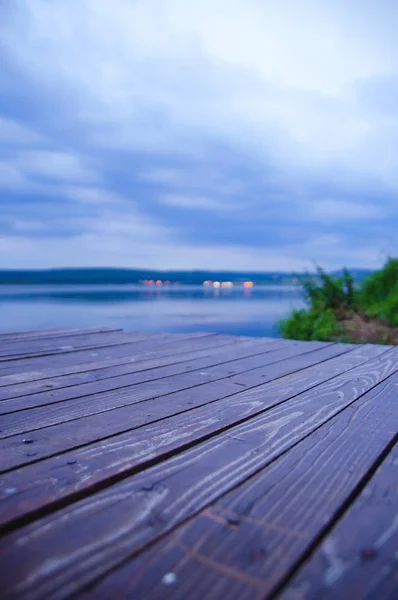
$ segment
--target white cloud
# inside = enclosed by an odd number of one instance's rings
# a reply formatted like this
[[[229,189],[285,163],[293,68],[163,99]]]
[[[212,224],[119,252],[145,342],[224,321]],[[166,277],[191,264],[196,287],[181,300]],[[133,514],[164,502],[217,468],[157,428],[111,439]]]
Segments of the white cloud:
[[[91,181],[96,179],[97,177],[94,171],[86,166],[83,160],[73,154],[57,151],[33,150],[20,152],[15,159],[16,163],[26,175],[30,176],[41,177],[52,180],[71,181]]]
[[[112,192],[96,187],[82,187],[77,186],[64,188],[59,190],[62,195],[82,203],[92,205],[104,205],[108,206],[123,203],[124,199]]]
[[[121,157],[120,172],[140,189],[149,185],[154,199],[177,208],[200,208],[223,211],[240,203],[244,224],[256,223],[256,219],[290,220],[290,228],[301,227],[304,217],[323,223],[353,222],[378,219],[387,214],[394,220],[392,194],[398,190],[398,110],[393,102],[386,110],[386,99],[398,90],[398,51],[394,21],[398,10],[389,0],[373,4],[353,1],[274,0],[145,0],[68,0],[13,0],[3,22],[2,41],[6,55],[25,80],[34,81],[45,105],[63,135],[63,116],[73,123],[77,149],[47,141],[18,123],[1,119],[0,132],[15,151],[0,164],[0,185],[9,189],[23,189],[66,198],[90,209],[73,239],[22,240],[19,250],[12,235],[5,240],[13,264],[45,266],[51,258],[55,264],[76,264],[181,267],[213,267],[297,269],[314,257],[325,265],[340,266],[342,262],[371,265],[378,261],[382,238],[350,242],[330,233],[311,231],[305,244],[292,244],[276,251],[248,247],[207,244],[206,248],[175,241],[181,238],[160,223],[160,216],[146,217],[145,196],[115,192],[95,159],[98,151],[114,165]],[[359,205],[349,195],[369,187],[390,193],[387,200]],[[254,197],[250,193],[250,174],[239,174],[239,159],[265,175],[254,183],[265,188]],[[317,180],[341,189],[341,193],[307,194],[306,183]],[[391,92],[373,93],[383,81]],[[137,153],[143,162],[134,166]]]
[[[331,199],[326,199],[315,202],[308,211],[316,218],[340,221],[359,220],[378,219],[383,217],[384,212],[382,208],[374,204],[370,204]]]
[[[391,115],[389,119],[364,105],[355,92],[359,81],[398,75],[398,50],[392,43],[393,28],[389,15],[354,2],[349,6],[336,2],[295,1],[287,0],[279,2],[251,0],[244,4],[235,0],[204,0],[187,3],[183,0],[148,0],[144,4],[131,0],[71,0],[67,3],[31,0],[16,3],[15,16],[9,23],[6,45],[22,65],[36,77],[57,89],[73,90],[77,111],[81,118],[93,124],[92,140],[111,147],[120,145],[148,152],[181,152],[203,155],[206,139],[222,139],[243,150],[302,169],[323,169],[331,165],[370,177],[398,186],[396,152],[397,114]]]
[[[21,146],[38,145],[46,142],[46,138],[40,134],[11,119],[7,119],[0,116],[0,141],[2,144],[6,144],[10,147],[15,146]]]
[[[161,202],[171,206],[174,206],[186,209],[202,209],[212,211],[223,211],[236,210],[240,208],[239,204],[234,205],[224,200],[210,197],[192,195],[172,194],[167,194],[160,197]]]
[[[2,188],[7,190],[11,190],[20,189],[27,186],[28,182],[23,173],[22,170],[13,164],[6,161],[0,161],[0,189]]]
[[[103,221],[99,219],[92,221],[86,233],[62,238],[46,237],[42,238],[30,237],[27,227],[24,237],[9,235],[0,236],[0,268],[44,268],[54,266],[63,267],[74,266],[78,267],[89,266],[173,269],[219,269],[271,271],[292,271],[313,270],[314,261],[326,268],[339,268],[343,265],[356,266],[380,267],[389,251],[383,240],[377,240],[363,247],[353,247],[345,240],[339,236],[316,236],[304,243],[286,245],[276,253],[274,249],[256,248],[233,244],[220,246],[210,244],[203,246],[175,241],[169,233],[148,223],[142,223],[132,219]]]

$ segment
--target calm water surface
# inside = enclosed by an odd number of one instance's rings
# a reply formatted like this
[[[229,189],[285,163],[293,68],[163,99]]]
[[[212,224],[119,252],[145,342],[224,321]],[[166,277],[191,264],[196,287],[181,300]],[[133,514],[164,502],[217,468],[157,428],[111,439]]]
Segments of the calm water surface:
[[[238,335],[263,336],[279,336],[276,325],[279,319],[287,315],[292,308],[299,308],[303,305],[300,288],[284,286],[259,286],[249,290],[238,288],[222,290],[208,290],[202,287],[186,286],[153,289],[139,286],[0,286],[0,331],[66,327],[120,327],[126,330],[148,332],[188,332],[205,331]]]

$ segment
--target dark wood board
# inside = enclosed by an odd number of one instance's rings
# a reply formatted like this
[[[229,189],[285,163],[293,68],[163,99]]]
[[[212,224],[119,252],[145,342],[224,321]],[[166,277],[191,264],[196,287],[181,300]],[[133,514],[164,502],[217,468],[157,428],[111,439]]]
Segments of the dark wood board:
[[[88,336],[83,336],[79,338],[65,338],[61,340],[56,339],[54,343],[43,344],[36,341],[36,347],[31,346],[24,349],[21,348],[10,350],[9,347],[0,354],[0,364],[6,368],[18,361],[46,357],[47,360],[60,355],[78,353],[85,351],[106,348],[119,347],[133,343],[152,339],[155,343],[159,339],[169,339],[177,343],[178,339],[173,335],[166,335],[160,336],[153,334],[127,334],[122,332]]]
[[[141,404],[124,407],[107,412],[105,415],[101,413],[74,421],[59,424],[36,431],[27,436],[17,435],[0,441],[0,464],[3,472],[96,441],[107,439],[115,435],[135,429],[222,399],[227,398],[228,403],[224,410],[231,410],[230,397],[239,394],[237,401],[242,397],[244,414],[247,410],[246,404],[254,403],[253,410],[259,402],[260,409],[265,399],[269,406],[285,400],[293,395],[309,389],[323,382],[349,370],[386,351],[383,347],[360,347],[350,353],[333,357],[332,351],[339,348],[330,347],[319,350],[315,356],[311,353],[306,354],[307,363],[303,362],[304,356],[300,356],[299,367],[301,371],[297,372],[297,357],[286,361],[265,367],[252,372],[254,389],[245,386],[243,393],[239,380],[242,375],[232,376],[225,379],[175,393],[169,396],[150,399]],[[34,447],[27,448],[24,439],[33,440]],[[266,384],[275,379],[275,383],[272,387]]]
[[[183,409],[187,399],[174,399],[172,408],[159,399],[150,402],[150,412],[157,415],[159,421],[123,434],[106,438],[67,453],[63,456],[55,455],[52,459],[34,464],[30,467],[3,475],[0,479],[2,489],[15,489],[13,494],[0,494],[2,509],[0,525],[10,527],[11,523],[29,513],[43,509],[46,505],[63,500],[69,495],[79,494],[103,481],[133,469],[141,469],[172,452],[200,441],[235,424],[257,415],[297,394],[310,389],[342,373],[342,363],[331,360],[321,364],[318,370],[311,368],[260,387],[250,392],[233,393],[228,397],[218,402],[216,396],[206,395],[206,404],[191,400],[185,408],[202,407],[188,414],[181,413],[164,422],[165,411]],[[33,461],[38,460],[55,445],[60,451],[59,436],[52,440],[35,440],[29,448],[19,442],[19,457],[22,453]],[[346,360],[344,368],[349,369],[364,361],[362,356],[354,352]],[[109,432],[109,426],[97,419],[98,423],[96,431],[91,424],[90,433],[100,435],[102,430]],[[141,419],[148,419],[147,408],[143,407],[135,416],[136,427]],[[70,461],[79,468],[71,478]],[[61,440],[71,440],[71,436],[62,431]],[[212,388],[210,393],[217,394],[217,388]],[[15,447],[11,456],[15,460]],[[59,481],[68,483],[59,486]],[[120,423],[126,422],[120,418]]]
[[[136,355],[144,351],[155,351],[162,347],[178,345],[179,339],[172,335],[164,335],[154,336],[143,334],[142,336],[137,334],[136,341],[131,343],[95,349],[61,353],[49,357],[47,356],[13,360],[0,363],[0,377],[16,373],[21,374],[22,371],[30,371],[45,368],[57,368],[109,359]]]
[[[54,337],[65,336],[85,335],[93,333],[107,333],[109,332],[124,331],[120,328],[110,328],[102,327],[100,328],[91,328],[79,329],[79,328],[35,330],[14,332],[6,332],[0,333],[0,342],[14,341],[15,340],[50,339]]]
[[[316,392],[309,391],[293,399],[158,464],[3,537],[0,544],[2,588],[6,597],[33,598],[64,598],[100,577],[185,520],[190,518],[278,458],[361,397],[361,403],[379,397],[382,387],[391,385],[392,377],[381,386],[377,385],[398,369],[398,355],[391,350],[391,358],[381,357],[351,372],[351,377],[339,383],[338,378],[322,385]]]
[[[380,598],[378,594],[366,596],[365,589],[372,590],[370,578],[378,580],[382,572],[389,591],[396,575],[393,564],[398,528],[395,524],[398,487],[398,454],[390,455],[384,473],[383,486],[378,486],[376,499],[372,492],[375,488],[377,474],[368,485],[369,474],[393,442],[398,425],[398,414],[395,408],[393,383],[387,390],[382,383],[383,393],[379,403],[375,397],[371,401],[357,402],[336,416],[266,468],[234,490],[115,571],[84,595],[86,599],[107,598],[111,589],[116,598],[174,599],[180,600],[184,598],[217,600],[228,596],[238,584],[242,600],[274,598],[276,591],[316,543],[324,529],[362,487],[365,504],[372,506],[372,514],[366,514],[356,501],[346,517],[326,539],[325,547],[321,547],[282,596],[283,600],[306,600],[356,598]],[[380,537],[390,544],[383,554],[380,550]],[[362,517],[354,524],[351,516],[354,508]],[[347,586],[348,575],[352,576],[356,585]],[[167,576],[172,573],[172,583],[167,584]],[[375,556],[369,551],[377,545]],[[343,540],[335,538],[339,531]],[[368,568],[372,571],[368,580]]]
[[[153,381],[181,373],[193,372],[201,369],[234,361],[240,358],[260,356],[287,345],[280,341],[273,344],[254,342],[248,342],[240,344],[229,344],[225,346],[214,346],[200,352],[198,359],[194,356],[190,358],[186,353],[152,361],[140,361],[97,371],[93,373],[85,374],[86,382],[81,375],[76,382],[76,375],[60,380],[45,380],[42,390],[19,397],[0,399],[0,415],[41,406],[71,399],[85,397],[107,391],[119,389],[146,382]],[[3,394],[9,392],[8,388],[3,388]]]
[[[366,484],[358,498],[351,504],[336,525],[322,540],[313,553],[279,597],[282,600],[339,600],[343,598],[367,600],[396,600],[398,596],[398,563],[397,559],[398,539],[398,448],[397,443],[375,473]],[[398,412],[395,405],[391,422],[397,429],[397,418]]]
[[[0,360],[7,359],[17,358],[21,356],[40,355],[49,355],[53,353],[64,351],[66,349],[70,350],[111,345],[118,343],[128,342],[129,338],[134,340],[137,334],[120,331],[115,332],[96,332],[77,335],[67,335],[51,338],[27,340],[8,340],[4,342],[0,342]]]
[[[14,435],[33,431],[56,424],[74,420],[93,414],[109,411],[122,406],[131,405],[156,397],[195,387],[210,382],[225,378],[244,371],[259,368],[279,362],[303,353],[315,353],[319,347],[315,341],[308,346],[303,347],[290,341],[288,345],[262,355],[251,356],[218,366],[207,368],[203,371],[173,375],[156,381],[151,381],[108,392],[98,393],[87,398],[75,398],[71,401],[60,402],[5,415],[1,417],[2,430],[0,434],[0,439]]]
[[[6,394],[11,390],[16,390],[18,396],[34,390],[34,383],[45,380],[71,376],[92,371],[100,373],[103,368],[106,372],[107,367],[116,367],[146,360],[164,357],[170,357],[192,351],[210,349],[214,347],[245,343],[248,338],[234,338],[210,334],[202,335],[191,335],[175,338],[173,333],[173,341],[166,337],[166,341],[159,340],[154,348],[151,344],[148,349],[147,341],[138,344],[124,356],[99,360],[94,359],[87,362],[80,362],[63,366],[51,366],[52,361],[44,360],[40,369],[34,371],[26,370],[23,363],[20,370],[12,374],[0,375],[0,390],[2,394]]]
[[[398,414],[395,409],[394,390],[398,378],[394,376],[394,380],[387,386],[380,384],[381,396],[370,401],[356,402],[320,428],[272,464],[166,537],[96,586],[87,597],[105,598],[109,589],[113,589],[115,597],[132,598],[205,598],[211,600],[227,596],[236,582],[243,586],[241,600],[273,598],[288,576],[317,542],[322,533],[361,487],[366,486],[369,475],[396,437]],[[339,598],[379,598],[378,594],[366,596],[366,560],[361,559],[361,552],[373,546],[362,532],[368,522],[380,526],[378,539],[393,528],[396,509],[383,511],[384,518],[377,519],[377,509],[381,510],[381,497],[372,519],[361,520],[357,528],[344,526],[345,540],[350,542],[350,551],[339,555],[334,543],[327,543],[312,571],[305,570],[284,600]],[[387,587],[393,582],[394,542],[385,553],[383,563],[378,565],[383,570],[388,564]],[[354,577],[357,586],[348,587],[344,581],[345,569],[349,564],[362,567],[362,577]],[[336,583],[341,577],[341,584],[330,597],[322,585],[327,578]],[[163,578],[169,572],[173,573],[174,583],[168,587]],[[396,487],[396,480],[390,480],[389,487]],[[375,569],[372,574],[375,580],[380,572]],[[201,583],[196,579],[199,571]]]

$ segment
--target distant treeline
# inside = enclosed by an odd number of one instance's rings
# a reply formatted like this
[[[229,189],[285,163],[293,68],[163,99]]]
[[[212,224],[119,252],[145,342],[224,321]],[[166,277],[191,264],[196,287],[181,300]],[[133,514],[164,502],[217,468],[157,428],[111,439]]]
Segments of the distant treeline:
[[[137,284],[147,280],[177,283],[184,285],[201,285],[205,280],[218,281],[229,281],[236,283],[247,281],[251,281],[255,284],[277,284],[281,285],[298,284],[307,276],[303,274],[272,272],[241,272],[219,271],[159,271],[139,269],[99,268],[71,268],[69,269],[22,270],[0,270],[0,284],[6,285],[61,284],[83,285],[126,284]],[[360,280],[369,275],[370,271],[358,269],[352,271],[354,278]]]

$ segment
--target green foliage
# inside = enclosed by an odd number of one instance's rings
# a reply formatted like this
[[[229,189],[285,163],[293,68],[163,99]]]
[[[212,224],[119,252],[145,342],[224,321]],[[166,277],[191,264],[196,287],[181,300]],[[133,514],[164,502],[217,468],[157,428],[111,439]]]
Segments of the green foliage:
[[[337,319],[332,309],[328,308],[322,311],[312,310],[308,311],[304,310],[295,310],[290,317],[281,321],[279,325],[282,335],[286,338],[301,340],[317,340],[326,341],[334,338],[338,336],[338,324]]]
[[[337,310],[352,310],[356,308],[357,302],[357,294],[354,285],[354,281],[349,272],[345,268],[342,277],[336,278],[328,274],[318,266],[317,271],[317,277],[309,277],[304,281],[303,286],[305,297],[310,309],[320,311],[328,309]]]
[[[391,293],[382,301],[378,304],[373,304],[369,308],[367,312],[369,316],[377,318],[384,322],[392,327],[398,327],[398,286],[396,286],[395,291]]]
[[[333,277],[318,266],[316,276],[308,276],[302,284],[305,298],[308,306],[307,310],[295,310],[288,318],[281,321],[278,327],[285,338],[304,340],[334,340],[339,339],[350,342],[350,337],[340,325],[343,320],[359,313],[368,318],[375,319],[391,327],[398,327],[398,259],[389,258],[383,269],[373,274],[363,282],[360,287],[356,288],[353,278],[345,268],[341,277]]]
[[[362,309],[370,316],[381,320],[392,326],[398,327],[398,259],[389,258],[385,266],[382,270],[371,275],[364,283],[360,292],[360,300]]]
[[[386,264],[382,270],[376,272],[367,278],[364,283],[361,290],[361,299],[366,304],[371,304],[384,301],[391,293],[397,293],[398,287],[398,258],[389,258]]]

